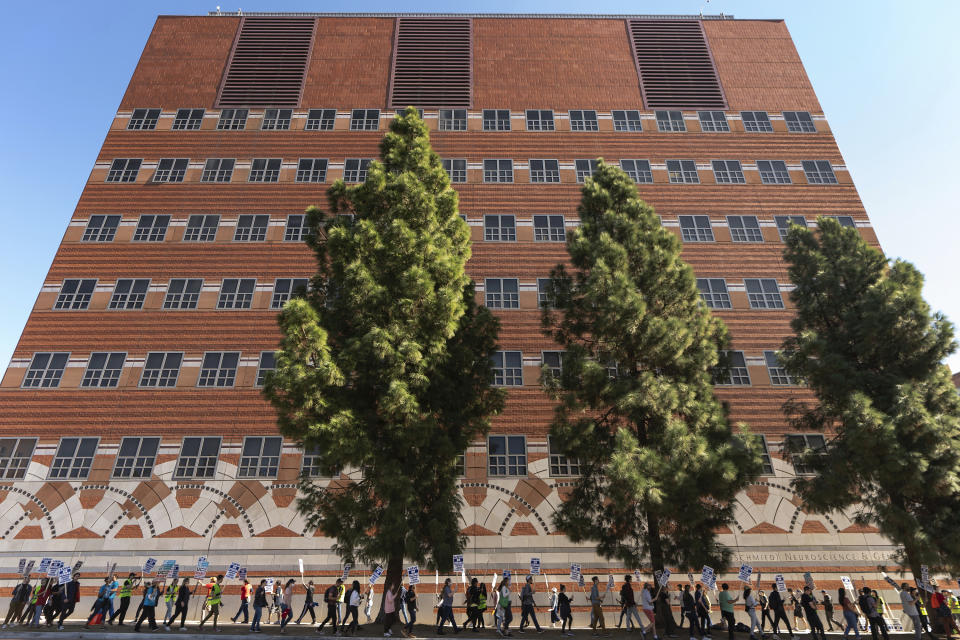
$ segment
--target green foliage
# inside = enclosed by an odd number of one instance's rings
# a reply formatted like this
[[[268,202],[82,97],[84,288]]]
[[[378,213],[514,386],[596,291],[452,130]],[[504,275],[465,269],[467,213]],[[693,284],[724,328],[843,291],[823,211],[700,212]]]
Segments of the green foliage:
[[[816,407],[792,402],[785,407],[799,431],[827,431],[826,451],[793,451],[796,460],[810,467],[815,475],[798,479],[793,483],[811,509],[823,512],[855,506],[857,521],[874,525],[904,549],[906,562],[918,577],[920,563],[960,572],[960,419],[960,398],[942,361],[956,349],[952,326],[940,313],[933,314],[922,296],[923,277],[911,264],[898,260],[889,263],[879,251],[868,246],[854,228],[842,228],[835,219],[819,218],[819,232],[793,227],[788,235],[786,253],[797,312],[792,324],[795,334],[784,342],[781,360],[788,372],[805,380],[820,402]]]
[[[565,350],[561,376],[552,379],[545,370],[544,385],[559,401],[551,433],[566,455],[580,459],[582,474],[554,521],[573,541],[594,540],[601,555],[621,560],[628,566],[639,566],[649,558],[658,570],[666,564],[683,567],[726,566],[729,552],[716,538],[715,530],[732,522],[734,497],[761,468],[755,439],[732,433],[723,407],[713,395],[712,376],[728,336],[724,324],[701,303],[692,269],[681,258],[679,240],[662,227],[652,208],[639,199],[634,184],[622,170],[603,163],[583,188],[579,214],[582,225],[567,238],[573,274],[562,265],[553,270],[548,293],[555,308],[543,307],[542,326]]]

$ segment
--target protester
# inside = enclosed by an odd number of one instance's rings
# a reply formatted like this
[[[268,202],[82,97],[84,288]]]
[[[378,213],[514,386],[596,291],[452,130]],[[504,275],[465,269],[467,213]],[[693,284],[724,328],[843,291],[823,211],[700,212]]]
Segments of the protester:
[[[163,596],[166,609],[163,621],[164,627],[169,631],[169,621],[173,611],[173,607],[176,600],[179,580],[178,578],[174,578],[171,583],[164,588]]]
[[[318,627],[317,631],[321,632],[328,621],[330,622],[334,633],[338,630],[337,599],[340,585],[342,584],[342,580],[338,578],[335,583],[326,589],[324,593],[324,602],[327,606],[327,615]]]
[[[58,624],[58,629],[63,631],[63,621],[67,618],[74,612],[76,606],[79,602],[80,598],[80,584],[78,578],[80,573],[73,573],[70,581],[66,583],[64,606],[60,612]]]
[[[810,626],[810,635],[816,640],[818,630],[820,635],[820,640],[826,640],[824,628],[822,623],[816,610],[818,604],[812,593],[810,586],[805,586],[800,600],[807,620]]]
[[[825,617],[827,621],[827,630],[833,632],[833,626],[836,625],[838,629],[842,629],[843,625],[834,619],[834,606],[831,598],[825,589],[821,589],[821,595],[820,602],[823,607]]]
[[[598,635],[597,630],[597,625],[601,630],[606,631],[605,626],[605,622],[602,607],[602,603],[609,591],[609,584],[601,597],[598,586],[599,580],[597,576],[592,576],[592,585],[590,595],[590,601],[592,609],[592,614],[591,627],[594,636]]]
[[[404,629],[404,635],[410,638],[414,638],[413,633],[412,635],[413,626],[416,620],[416,613],[418,609],[416,593],[414,585],[410,585],[405,591],[404,602],[408,615],[408,621]]]
[[[573,621],[571,607],[572,599],[567,595],[565,585],[561,584],[559,588],[558,601],[558,612],[562,623],[561,630],[561,635],[572,636],[572,629]]]
[[[261,621],[263,610],[269,606],[266,593],[266,580],[262,578],[253,596],[253,603],[254,613],[250,629],[253,632],[261,632]]]
[[[97,598],[93,606],[92,611],[85,625],[85,629],[89,629],[91,624],[96,624],[98,617],[101,628],[105,628],[106,624],[105,618],[109,610],[109,596],[112,579],[108,577],[104,579],[104,583],[98,591]]]
[[[479,586],[477,578],[472,578],[465,592],[465,596],[464,600],[466,611],[466,621],[461,625],[465,628],[470,624],[475,631],[477,628],[478,602],[479,598]]]
[[[349,591],[346,593],[346,601],[347,607],[345,617],[340,629],[341,633],[351,635],[357,630],[359,623],[358,617],[359,613],[359,605],[362,598],[361,591],[360,581],[354,580]],[[347,620],[353,617],[348,626]]]
[[[373,591],[372,587],[368,587],[366,594],[366,602],[364,612],[367,624],[368,623],[372,622],[372,617],[373,595]]]
[[[686,618],[690,626],[689,637],[693,638],[695,633],[706,639],[708,638],[700,627],[699,621],[696,610],[696,603],[693,594],[690,593],[690,584],[684,584],[682,594],[682,618]]]
[[[916,595],[918,611],[923,628],[932,639],[932,627],[931,627],[922,593],[913,588]]]
[[[649,631],[652,633],[654,640],[660,640],[656,628],[656,619],[654,607],[654,600],[655,596],[652,585],[645,583],[641,592],[641,607],[649,622],[649,627],[646,629],[641,628],[641,631]]]
[[[384,593],[383,613],[384,629],[384,637],[392,637],[392,627],[396,620],[396,603],[397,593],[399,589],[399,585],[395,589],[393,584],[387,584]]]
[[[143,608],[140,616],[137,620],[134,630],[139,632],[144,620],[148,620],[150,628],[153,632],[158,629],[155,617],[155,610],[157,602],[159,598],[159,590],[155,582],[151,581],[144,589]]]
[[[729,585],[723,582],[718,598],[721,611],[721,616],[727,624],[728,636],[729,640],[734,640],[735,623],[735,615],[734,604],[739,600],[739,596],[734,597],[729,590]]]
[[[7,628],[11,623],[11,619],[15,625],[23,613],[24,608],[30,600],[32,591],[29,576],[24,576],[23,581],[15,586],[12,595],[11,601],[2,628]]]
[[[525,627],[529,626],[529,621],[531,618],[538,633],[542,633],[543,631],[540,626],[535,613],[534,604],[534,595],[535,591],[532,576],[527,576],[525,584],[521,591],[521,620],[518,631],[523,634]]]
[[[477,614],[474,622],[477,624],[477,628],[484,629],[485,625],[484,615],[487,609],[487,603],[488,595],[486,585],[485,583],[481,582],[479,586],[479,591],[477,605]]]
[[[198,627],[202,629],[206,621],[212,617],[214,630],[218,631],[218,620],[221,603],[222,589],[220,585],[223,580],[223,575],[219,575],[215,578],[212,578],[210,583],[203,585],[208,591],[205,602],[210,609],[200,622]],[[200,588],[199,581],[196,588]]]
[[[119,607],[116,611],[111,613],[108,624],[112,625],[115,618],[118,619],[118,626],[125,626],[124,621],[126,613],[129,607],[130,600],[133,589],[140,583],[140,578],[137,577],[135,573],[131,572],[119,588],[116,594],[120,599]]]
[[[765,632],[765,625],[767,621],[770,621],[771,631],[773,627],[773,619],[770,612],[769,601],[763,590],[758,590],[757,598],[760,608],[761,632]]]
[[[847,638],[851,628],[855,633],[856,640],[860,640],[860,636],[858,624],[858,617],[855,603],[851,600],[850,596],[846,593],[846,589],[841,587],[838,592],[838,598],[845,622],[843,637]]]
[[[189,607],[189,601],[192,594],[189,584],[189,578],[184,578],[178,590],[173,615],[167,621],[165,627],[168,631],[179,613],[180,616],[180,629],[185,629],[185,622]]]
[[[110,619],[112,620],[115,614],[116,597],[120,588],[120,584],[113,575],[110,576],[109,604],[109,609]]]
[[[941,625],[943,626],[944,632],[948,638],[952,637],[954,630],[960,631],[951,613],[947,599],[948,591],[944,589],[939,592],[934,591],[931,597],[931,606],[936,612],[939,617]],[[935,587],[936,583],[931,581],[931,586]]]
[[[873,640],[878,640],[880,633],[885,640],[889,640],[887,629],[883,621],[878,612],[876,599],[873,596],[870,587],[863,587],[861,594],[858,600],[859,607],[868,620]]]
[[[792,640],[797,639],[792,629],[786,613],[786,605],[782,593],[780,592],[776,583],[774,583],[769,598],[769,604],[773,612],[772,630],[775,635],[780,633],[778,624],[781,620],[785,624]]]
[[[282,588],[280,602],[280,632],[285,634],[285,627],[292,618],[292,607],[293,587],[296,581],[291,577]]]
[[[244,579],[240,591],[240,605],[236,614],[231,618],[231,622],[235,623],[240,616],[243,615],[243,623],[247,625],[249,616],[249,599],[251,594],[252,588],[247,579]]]
[[[43,612],[47,628],[51,627],[56,617],[65,607],[65,585],[60,585],[56,579],[51,578],[51,591],[44,608]]]
[[[710,609],[710,603],[708,595],[701,585],[697,583],[694,597],[698,619],[701,629],[706,636],[710,638],[712,626],[712,622],[709,615]]]
[[[453,612],[453,599],[455,590],[451,585],[451,580],[447,577],[440,595],[440,604],[438,613],[440,618],[437,628],[437,635],[444,635],[443,627],[446,621],[449,621],[455,633],[459,633],[459,629],[454,619]]]
[[[911,621],[913,625],[915,638],[917,640],[921,640],[922,636],[922,627],[917,606],[917,600],[915,590],[906,583],[901,583],[900,598],[903,612]]]
[[[762,638],[763,633],[760,629],[760,625],[756,611],[758,604],[756,597],[752,594],[752,590],[749,586],[743,589],[743,595],[745,607],[750,619],[750,627],[749,632],[751,640],[760,640],[754,633],[755,628]]]
[[[510,591],[510,577],[504,577],[501,581],[500,585],[497,590],[498,594],[498,606],[501,612],[500,617],[500,625],[496,628],[501,635],[513,637],[509,630],[509,625],[513,618],[511,610]]]
[[[641,636],[645,638],[644,626],[639,614],[635,599],[635,595],[631,584],[633,576],[628,574],[624,578],[624,583],[621,588],[620,593],[620,597],[623,609],[623,612],[626,616],[628,630],[632,628],[634,620],[641,632]]]
[[[314,594],[315,590],[314,583],[312,580],[303,585],[306,591],[305,599],[302,611],[296,621],[296,624],[300,624],[305,615],[309,613],[311,620],[311,624],[316,624],[316,616],[314,610],[314,608],[317,604],[314,599]]]
[[[803,610],[798,596],[792,588],[787,588],[787,604],[789,604],[793,611],[793,627],[799,631],[804,627],[803,618]]]
[[[669,637],[676,637],[675,632],[678,628],[672,613],[672,609],[669,590],[665,589],[659,589],[659,595],[655,598],[660,609],[659,617],[664,620],[665,630],[665,634]]]
[[[555,624],[561,620],[558,614],[558,589],[554,586],[551,590],[549,597],[549,608],[551,628],[555,628]]]

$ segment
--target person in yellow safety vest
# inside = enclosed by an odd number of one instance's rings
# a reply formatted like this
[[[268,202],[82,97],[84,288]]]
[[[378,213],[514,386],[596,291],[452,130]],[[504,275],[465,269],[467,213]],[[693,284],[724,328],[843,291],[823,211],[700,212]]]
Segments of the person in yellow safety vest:
[[[338,585],[337,608],[337,622],[342,625],[343,615],[343,605],[345,601],[346,587],[342,582]]]
[[[960,625],[960,601],[954,592],[949,596],[948,603],[952,615],[955,621]]]
[[[164,602],[166,606],[166,611],[163,619],[164,621],[164,626],[168,625],[177,595],[179,578],[174,578],[172,583],[166,586],[163,591],[164,597]]]
[[[108,620],[108,624],[112,625],[115,618],[119,618],[118,626],[124,626],[124,619],[130,603],[130,599],[134,588],[139,584],[140,580],[132,571],[128,576],[128,578],[124,580],[117,593],[120,599],[120,606]]]
[[[218,624],[218,619],[221,602],[222,588],[220,584],[223,581],[224,575],[218,575],[216,578],[212,578],[210,583],[203,586],[208,589],[208,594],[206,598],[206,603],[209,607],[209,611],[199,624],[199,628],[202,628],[205,622],[212,616],[213,618],[213,626],[215,631],[219,631]]]

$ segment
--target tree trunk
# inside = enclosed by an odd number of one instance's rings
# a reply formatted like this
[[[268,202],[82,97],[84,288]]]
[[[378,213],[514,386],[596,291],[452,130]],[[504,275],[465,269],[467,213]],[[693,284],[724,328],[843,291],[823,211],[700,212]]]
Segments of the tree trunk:
[[[648,543],[652,567],[655,572],[664,569],[664,560],[658,518],[651,510],[647,510]]]
[[[396,556],[390,558],[387,562],[383,585],[383,594],[375,621],[376,624],[381,624],[383,620],[383,610],[385,602],[389,592],[398,593],[398,585],[402,584],[404,576],[403,571],[403,556]],[[396,609],[399,616],[399,606]]]

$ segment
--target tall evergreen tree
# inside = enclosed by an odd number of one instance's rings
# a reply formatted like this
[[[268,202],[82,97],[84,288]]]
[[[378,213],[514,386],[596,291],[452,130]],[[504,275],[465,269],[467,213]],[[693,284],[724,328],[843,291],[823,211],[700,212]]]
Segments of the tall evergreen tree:
[[[359,469],[363,477],[356,481],[336,481],[325,487],[303,476],[298,507],[309,523],[336,540],[335,549],[343,559],[385,563],[387,582],[399,583],[404,560],[445,568],[465,544],[460,517],[462,502],[457,492],[456,459],[473,439],[487,431],[490,416],[501,410],[503,393],[494,387],[490,357],[495,352],[498,323],[489,311],[475,304],[473,285],[463,269],[470,255],[469,229],[458,213],[458,199],[438,156],[431,148],[427,130],[412,107],[394,120],[380,146],[382,161],[370,163],[367,182],[350,188],[338,180],[329,191],[330,218],[317,208],[307,210],[313,235],[307,240],[317,255],[318,269],[306,298],[288,301],[279,318],[283,337],[274,372],[265,382],[265,393],[277,410],[280,431],[321,454],[320,469],[325,476],[337,476],[342,468]]]
[[[828,435],[825,450],[793,450],[793,457],[814,473],[793,482],[809,508],[821,512],[854,507],[858,522],[875,526],[903,549],[904,561],[919,580],[921,563],[960,572],[960,400],[943,360],[956,349],[952,325],[939,313],[933,314],[922,296],[923,277],[912,264],[898,260],[891,262],[864,241],[855,228],[842,228],[835,219],[819,218],[817,232],[795,226],[788,234],[785,254],[795,289],[791,295],[797,309],[792,325],[795,335],[784,341],[781,361],[789,373],[803,379],[819,400],[816,406],[789,402],[785,407],[799,431],[825,431]]]
[[[546,332],[565,349],[559,378],[544,371],[544,385],[559,401],[550,433],[567,456],[579,459],[581,475],[555,517],[555,524],[574,541],[594,541],[600,554],[636,567],[650,560],[655,570],[665,567],[726,566],[730,551],[717,540],[716,531],[732,522],[734,497],[760,469],[757,440],[732,433],[723,405],[714,397],[712,379],[728,337],[725,327],[701,302],[692,269],[682,260],[678,238],[662,227],[652,208],[639,199],[634,184],[624,172],[601,161],[592,179],[587,179],[578,211],[581,224],[567,240],[573,274],[560,264],[553,271],[541,319]]]

